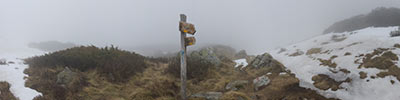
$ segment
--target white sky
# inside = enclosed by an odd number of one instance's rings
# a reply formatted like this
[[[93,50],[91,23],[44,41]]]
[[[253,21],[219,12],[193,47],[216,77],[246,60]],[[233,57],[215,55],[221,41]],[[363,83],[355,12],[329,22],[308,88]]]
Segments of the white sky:
[[[79,44],[92,44],[100,46],[113,44],[125,48],[155,47],[160,46],[161,51],[166,47],[179,49],[179,33],[177,27],[180,13],[184,13],[188,15],[188,21],[195,24],[197,29],[196,37],[198,46],[204,44],[222,44],[229,45],[238,49],[245,49],[251,54],[264,52],[275,48],[293,43],[321,34],[324,29],[335,22],[355,15],[368,13],[373,9],[377,7],[400,7],[400,0],[0,0],[0,39],[7,37],[18,37],[18,42],[36,42],[54,40]]]

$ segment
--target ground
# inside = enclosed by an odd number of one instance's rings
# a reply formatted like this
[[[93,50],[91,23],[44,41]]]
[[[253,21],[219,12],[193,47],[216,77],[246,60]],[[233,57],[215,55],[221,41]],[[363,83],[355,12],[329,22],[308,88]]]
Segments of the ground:
[[[379,99],[392,100],[397,99],[400,94],[397,90],[400,89],[398,72],[400,71],[398,57],[400,54],[400,49],[398,48],[400,41],[400,37],[390,37],[390,32],[397,30],[398,27],[382,27],[378,28],[372,27],[367,28],[351,32],[336,33],[320,35],[304,41],[276,50],[270,51],[271,55],[293,72],[300,81],[300,86],[314,90],[326,97],[332,97],[347,100],[374,100]],[[299,53],[299,51],[307,51],[306,54]]]

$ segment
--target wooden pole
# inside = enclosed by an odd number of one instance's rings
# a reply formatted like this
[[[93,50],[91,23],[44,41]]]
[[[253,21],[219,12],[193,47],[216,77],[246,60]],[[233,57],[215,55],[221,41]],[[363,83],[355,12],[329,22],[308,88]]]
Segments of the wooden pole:
[[[185,41],[186,33],[182,32],[181,33],[181,50],[180,54],[181,62],[180,60],[181,64],[181,92],[182,100],[187,100],[186,91],[186,71],[187,73],[186,64],[187,66],[186,59],[187,59],[186,56],[186,50]],[[186,15],[182,14],[180,14],[180,21],[186,22],[187,18],[186,19]]]

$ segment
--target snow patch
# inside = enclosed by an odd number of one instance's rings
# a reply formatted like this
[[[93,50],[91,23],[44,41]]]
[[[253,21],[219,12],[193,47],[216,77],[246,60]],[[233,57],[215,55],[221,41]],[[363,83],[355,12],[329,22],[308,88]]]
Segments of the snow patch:
[[[8,63],[10,61],[15,62],[13,63],[9,63],[6,65],[0,65],[0,81],[4,81],[8,82],[11,86],[10,85],[10,90],[13,94],[15,96],[21,100],[32,100],[33,98],[42,94],[38,92],[37,91],[27,87],[25,87],[25,81],[24,77],[28,77],[29,76],[23,73],[23,72],[27,67],[28,69],[28,65],[24,64],[24,63],[23,59],[29,57],[40,54],[44,54],[44,52],[30,48],[28,48],[26,44],[22,43],[17,39],[12,39],[6,38],[2,37],[4,38],[0,38],[0,43],[6,44],[1,46],[5,48],[0,48],[0,59],[6,59]]]
[[[248,64],[246,59],[238,59],[233,61],[237,64],[234,66],[236,68],[240,66],[243,66],[239,69],[245,68]]]
[[[360,64],[356,62],[356,59],[361,59],[357,62],[362,62],[362,58],[356,56],[373,52],[374,49],[381,48],[393,48],[393,44],[400,43],[400,37],[390,37],[389,33],[392,31],[397,29],[398,27],[377,28],[371,27],[360,30],[351,32],[324,34],[302,42],[287,46],[286,52],[295,52],[299,50],[304,51],[310,50],[312,48],[322,48],[321,53],[310,55],[300,55],[295,57],[291,57],[287,55],[278,53],[280,50],[278,49],[270,52],[272,56],[283,64],[296,75],[296,76],[300,81],[300,86],[318,91],[322,95],[326,97],[333,97],[345,100],[396,100],[400,98],[400,85],[398,80],[392,76],[388,76],[384,78],[377,78],[373,79],[369,78],[364,79],[360,79],[359,71],[366,72],[368,76],[376,76],[376,74],[383,71],[375,68],[359,68]],[[338,81],[348,78],[352,78],[352,81],[348,83],[342,83],[341,86],[345,88],[335,91],[330,90],[324,91],[317,88],[313,85],[312,77],[319,74],[324,74]],[[337,68],[331,68],[326,66],[320,65],[322,63],[317,59],[328,59],[333,56],[338,56],[331,61],[337,64]],[[342,72],[334,73],[329,70],[345,69],[351,72],[346,74]],[[341,36],[346,39],[339,41],[331,40],[335,36]],[[391,51],[400,56],[400,50],[396,49]],[[344,56],[346,52],[351,53],[351,55]],[[390,80],[394,80],[395,84],[391,84]],[[400,66],[400,61],[395,63]],[[325,53],[323,52],[329,50],[329,52]],[[349,44],[355,44],[350,46]]]
[[[39,95],[41,95],[42,94],[30,88],[26,87],[25,86],[25,81],[24,77],[28,77],[27,75],[22,72],[27,68],[28,68],[28,65],[23,64],[22,61],[23,60],[15,59],[8,59],[6,60],[16,62],[15,64],[1,65],[0,66],[0,81],[5,81],[11,84],[10,90],[15,96],[21,100],[31,100],[35,97]]]

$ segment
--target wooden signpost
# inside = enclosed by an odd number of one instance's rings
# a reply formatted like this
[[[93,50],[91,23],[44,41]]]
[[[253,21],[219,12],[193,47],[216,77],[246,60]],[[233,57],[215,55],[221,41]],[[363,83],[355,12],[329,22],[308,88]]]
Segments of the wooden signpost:
[[[179,31],[180,29],[181,35],[181,49],[180,53],[181,63],[181,92],[182,100],[187,100],[186,91],[186,82],[187,74],[186,76],[187,71],[187,67],[186,59],[187,61],[186,54],[187,56],[186,51],[187,46],[194,45],[196,39],[193,37],[186,37],[186,34],[190,34],[193,35],[197,32],[196,31],[193,24],[187,23],[186,24],[187,16],[183,14],[180,14]]]

